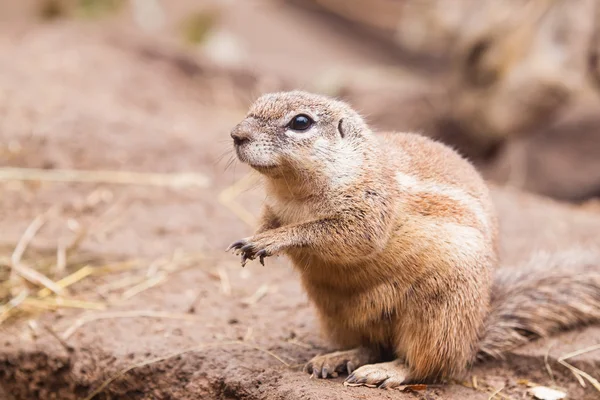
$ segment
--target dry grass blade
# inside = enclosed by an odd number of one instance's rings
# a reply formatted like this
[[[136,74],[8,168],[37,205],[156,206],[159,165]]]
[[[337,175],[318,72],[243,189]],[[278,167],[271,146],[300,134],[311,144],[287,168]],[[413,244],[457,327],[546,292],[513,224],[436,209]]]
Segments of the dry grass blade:
[[[127,271],[143,267],[144,264],[139,260],[134,259],[130,260],[119,262],[102,265],[94,268],[94,275],[110,274],[111,273]]]
[[[138,276],[128,276],[117,280],[111,281],[105,284],[101,285],[96,288],[96,292],[102,296],[104,296],[113,291],[130,287],[137,285],[144,280],[144,277]]]
[[[75,237],[71,243],[66,247],[65,252],[65,257],[67,257],[77,250],[82,242],[86,238],[88,231],[87,229],[82,227],[83,228],[79,228]]]
[[[586,386],[583,380],[584,378],[591,383],[596,390],[600,392],[600,381],[583,371],[566,362],[565,360],[576,356],[595,351],[600,350],[600,344],[591,346],[568,354],[560,357],[557,361],[562,365],[568,368],[575,376],[578,380],[582,387]]]
[[[295,338],[294,338],[286,341],[286,342],[303,348],[311,350],[315,348],[314,347],[308,344],[302,342]]]
[[[70,345],[63,340],[52,328],[46,325],[43,325],[43,328],[63,346],[68,353],[72,353],[75,349]]]
[[[218,267],[218,276],[220,281],[220,285],[221,291],[224,295],[228,296],[231,295],[231,286],[230,282],[229,277],[226,270],[224,268],[220,267],[219,269]]]
[[[158,173],[146,173],[129,171],[85,170],[62,170],[56,169],[52,170],[29,168],[23,168],[5,167],[0,169],[0,180],[35,181],[69,182],[86,183],[100,183],[153,186],[172,187],[180,188],[183,187],[200,187],[204,188],[210,186],[210,181],[206,176],[195,173],[164,174]]]
[[[71,274],[56,282],[56,285],[63,289],[64,289],[84,279],[90,275],[94,273],[94,268],[89,266],[85,266]],[[51,291],[46,288],[39,290],[36,297],[40,298],[44,298],[51,295]]]
[[[39,326],[36,320],[28,320],[27,325],[29,329],[33,339],[37,339],[38,336],[39,338]]]
[[[14,266],[19,264],[29,244],[33,239],[37,233],[46,222],[46,214],[40,214],[30,223],[19,240],[11,256],[11,264]]]
[[[191,352],[198,351],[210,348],[215,348],[233,345],[241,345],[249,347],[265,353],[271,356],[289,368],[290,364],[281,359],[281,358],[272,352],[263,348],[247,343],[240,341],[229,341],[227,342],[214,343],[206,344],[202,344],[164,356],[151,359],[140,363],[134,364],[123,369],[105,381],[97,388],[90,393],[84,400],[90,400],[107,388],[110,384],[130,371],[134,369],[157,363],[177,357]]]
[[[106,305],[103,303],[86,301],[57,297],[55,298],[46,298],[42,299],[30,298],[26,298],[22,303],[23,306],[28,306],[34,308],[48,310],[54,310],[60,308],[74,308],[92,310],[102,310],[106,309]]]
[[[39,286],[43,286],[53,292],[60,295],[63,289],[53,281],[41,273],[21,263],[11,267],[16,271],[16,273],[30,282]]]
[[[504,388],[504,386],[501,387],[497,389],[489,396],[488,400],[491,400],[495,398]]]
[[[222,191],[218,196],[218,200],[239,218],[250,226],[254,226],[256,222],[255,216],[235,201],[235,199],[239,194],[255,185],[258,180],[258,176],[253,173],[249,173],[236,182],[232,185]]]
[[[126,219],[124,211],[126,207],[125,198],[121,198],[107,208],[88,226],[84,230],[97,240],[105,240],[109,233],[114,230]]]
[[[256,304],[259,301],[268,293],[270,288],[268,284],[262,284],[257,290],[254,294],[247,298],[243,300],[242,299],[242,303],[248,306]]]
[[[123,300],[129,299],[144,291],[154,287],[164,282],[167,278],[167,274],[160,274],[155,276],[140,283],[130,288],[123,293],[122,298]]]
[[[490,399],[497,397],[507,400],[513,400],[513,398],[500,392],[505,388],[503,387],[496,389],[484,382],[476,382],[477,386],[474,385],[473,382],[467,382],[455,381],[454,383],[458,384],[465,387],[475,390],[482,393],[486,393],[491,395]]]
[[[588,347],[572,352],[560,357],[559,359],[561,360],[565,360],[574,357],[584,354],[599,350],[600,350],[600,344],[599,344]]]
[[[574,376],[577,380],[580,385],[585,389],[586,385],[585,381],[581,375],[579,370],[571,365],[563,361],[564,362],[560,362],[561,364],[562,365],[566,367],[572,372]]]
[[[177,319],[193,321],[198,320],[198,318],[189,314],[177,314],[165,312],[149,310],[134,310],[130,311],[115,312],[100,314],[93,314],[85,316],[75,321],[76,322],[62,333],[62,338],[66,340],[80,328],[84,325],[90,322],[105,319],[128,318],[137,318],[141,317],[150,318]]]
[[[17,274],[23,278],[34,284],[43,286],[56,293],[59,295],[62,289],[46,276],[39,272],[23,264],[21,260],[29,244],[33,239],[37,233],[45,223],[48,215],[55,209],[52,208],[45,213],[38,215],[29,225],[19,240],[11,256],[11,274]],[[10,279],[14,279],[14,275],[12,275]]]
[[[242,341],[247,342],[251,340],[253,333],[253,329],[250,325],[250,327],[248,327],[246,332],[242,339]]]
[[[58,274],[63,275],[66,270],[67,264],[67,249],[63,244],[59,244],[57,247],[56,258],[56,270]]]
[[[240,344],[254,349],[260,351],[269,355],[287,367],[291,365],[285,361],[280,357],[271,351],[253,344],[241,341],[237,341],[237,344]]]
[[[17,296],[10,300],[7,304],[3,305],[0,309],[0,324],[6,320],[10,316],[12,311],[25,301],[29,293],[28,290],[22,290]]]

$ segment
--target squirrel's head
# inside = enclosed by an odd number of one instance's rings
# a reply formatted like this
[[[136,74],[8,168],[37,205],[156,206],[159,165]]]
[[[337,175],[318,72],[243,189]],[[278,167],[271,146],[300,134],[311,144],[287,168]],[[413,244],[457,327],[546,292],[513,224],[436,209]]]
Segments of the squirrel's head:
[[[231,133],[238,158],[266,176],[288,175],[325,174],[331,178],[340,179],[352,172],[362,162],[364,144],[370,136],[370,131],[361,117],[347,104],[324,96],[298,91],[264,94],[253,103],[246,118],[233,129]]]

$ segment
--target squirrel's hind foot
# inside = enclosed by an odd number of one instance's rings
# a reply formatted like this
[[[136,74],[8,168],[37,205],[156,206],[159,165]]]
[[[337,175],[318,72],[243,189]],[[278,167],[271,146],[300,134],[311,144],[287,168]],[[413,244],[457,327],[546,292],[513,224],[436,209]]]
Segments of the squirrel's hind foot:
[[[357,348],[345,351],[340,351],[316,356],[309,361],[304,367],[304,371],[311,374],[313,378],[333,378],[337,377],[339,373],[344,373],[351,374],[357,368],[374,361],[374,354],[369,350],[365,348]]]
[[[408,370],[404,364],[399,360],[393,360],[395,361],[381,363],[364,365],[349,375],[343,384],[351,386],[361,386],[376,387],[384,389],[392,389],[406,383],[408,376]]]

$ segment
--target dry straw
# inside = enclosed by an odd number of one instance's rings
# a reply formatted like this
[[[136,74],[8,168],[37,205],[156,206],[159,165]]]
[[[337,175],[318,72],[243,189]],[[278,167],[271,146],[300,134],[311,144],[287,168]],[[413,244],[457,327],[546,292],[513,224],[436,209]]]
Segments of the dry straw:
[[[256,217],[250,212],[239,204],[236,199],[240,194],[256,185],[258,181],[258,176],[254,173],[249,173],[221,192],[218,197],[219,202],[231,211],[235,215],[250,226],[255,226],[256,222]]]
[[[196,173],[176,173],[178,174],[149,173],[126,171],[86,170],[47,169],[25,168],[4,167],[0,169],[0,181],[27,181],[50,182],[95,183],[138,185],[156,186],[182,188],[183,187],[196,187],[205,188],[210,185],[210,180],[204,175]]]

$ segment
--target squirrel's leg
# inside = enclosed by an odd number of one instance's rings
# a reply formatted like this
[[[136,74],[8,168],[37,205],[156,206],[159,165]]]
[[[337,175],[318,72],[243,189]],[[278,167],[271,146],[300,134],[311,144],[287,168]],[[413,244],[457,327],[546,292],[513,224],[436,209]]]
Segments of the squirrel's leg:
[[[339,373],[345,373],[350,374],[356,369],[377,359],[377,354],[368,348],[360,347],[351,350],[341,351],[316,356],[309,361],[304,367],[304,371],[312,374],[313,377],[320,378],[337,377]]]
[[[277,217],[271,208],[266,204],[263,208],[262,213],[260,217],[260,224],[258,228],[254,234],[257,235],[266,231],[270,230],[275,229],[281,226],[281,224]]]
[[[242,265],[249,259],[259,258],[262,264],[265,257],[276,255],[290,248],[304,248],[317,252],[322,259],[340,262],[353,262],[369,256],[383,247],[388,239],[383,225],[377,221],[357,220],[332,218],[312,221],[304,223],[283,226],[265,231],[259,234],[232,243],[227,250],[234,250],[242,255]],[[349,234],[345,236],[345,240],[340,241],[338,232],[361,232],[361,234]]]
[[[399,319],[396,332],[396,354],[404,356],[404,362],[399,359],[391,362],[366,365],[358,369],[348,377],[347,382],[357,384],[372,385],[384,388],[390,388],[409,383],[424,383],[451,377],[459,377],[474,358],[478,341],[478,334],[481,330],[485,306],[484,296],[445,296],[446,291],[432,290],[433,284],[429,288],[429,295],[412,299],[406,309],[418,310],[418,312],[406,313]],[[476,293],[474,289],[466,293]]]
[[[429,294],[411,299],[412,304],[407,304],[407,308],[420,311],[406,314],[401,320],[397,328],[397,351],[404,355],[410,372],[407,380],[418,383],[454,377],[458,378],[474,359],[487,305],[485,291],[485,283],[474,280],[467,283],[468,287],[463,291],[464,295],[458,296],[449,289],[436,287],[431,282],[421,285],[422,294]],[[479,289],[483,293],[476,293]]]

